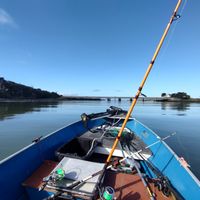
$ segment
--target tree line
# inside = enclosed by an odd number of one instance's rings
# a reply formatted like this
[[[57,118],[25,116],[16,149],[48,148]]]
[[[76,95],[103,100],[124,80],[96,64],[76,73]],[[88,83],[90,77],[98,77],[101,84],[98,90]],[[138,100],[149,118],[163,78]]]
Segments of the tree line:
[[[10,81],[5,80],[3,77],[0,77],[0,98],[11,99],[35,99],[54,98],[58,98],[62,96],[60,95],[55,92],[49,92],[44,90],[38,89],[34,89],[33,87],[27,86],[17,83]]]
[[[170,94],[164,93],[163,94],[162,92],[161,97],[168,97],[182,99],[190,99],[191,98],[190,95],[186,94],[188,93],[182,92],[179,92]]]

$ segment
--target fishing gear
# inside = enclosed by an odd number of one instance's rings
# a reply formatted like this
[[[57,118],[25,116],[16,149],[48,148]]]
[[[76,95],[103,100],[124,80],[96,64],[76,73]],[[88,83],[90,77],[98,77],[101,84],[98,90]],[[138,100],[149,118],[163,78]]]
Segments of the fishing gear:
[[[133,157],[127,145],[125,145],[125,148],[127,152],[131,158],[134,164],[134,166],[137,172],[143,183],[143,184],[148,192],[150,197],[150,200],[155,200],[155,196],[153,192],[151,190],[144,178],[141,173],[140,170],[137,165],[134,158]]]
[[[142,154],[140,154],[145,149],[148,149],[153,146],[160,142],[164,141],[172,136],[173,136],[177,133],[175,132],[172,133],[167,136],[163,138],[159,138],[161,139],[147,146],[143,149],[142,149],[139,150],[131,154],[133,155],[138,154],[145,160],[147,159],[143,157],[145,156],[142,156]],[[73,183],[66,188],[71,189],[72,189],[78,185],[96,176],[100,174],[104,171],[104,170],[105,169],[101,170],[83,179],[82,180],[73,182]],[[51,181],[53,176],[51,175],[46,177],[43,180],[44,183],[40,189],[39,188],[40,191],[44,189],[47,185],[49,181]],[[110,165],[105,168],[108,169],[109,169],[113,166],[111,165]],[[124,158],[119,161],[121,162],[123,161],[127,158]],[[131,145],[134,149],[135,147]]]
[[[184,200],[184,199],[181,194],[177,192],[177,190],[173,187],[171,183],[167,177],[163,175],[163,173],[152,164],[153,163],[148,160],[145,160],[145,164],[146,162],[148,166],[157,177],[157,182],[154,183],[156,183],[155,186],[157,186],[159,190],[161,190],[165,196],[169,197],[171,193],[175,196],[177,200]],[[140,156],[142,156],[141,154]]]
[[[59,197],[64,193],[63,191],[60,191],[56,192],[57,193],[51,195],[51,196],[48,197],[43,199],[44,200],[55,200]],[[70,195],[65,195],[65,199],[70,200],[76,200],[76,198]]]
[[[162,191],[164,195],[168,197],[171,193],[177,200],[183,200],[184,198],[174,189],[169,180],[166,176],[164,176],[162,172],[154,166],[152,162],[151,161],[146,159],[145,156],[140,153],[142,151],[137,151],[137,152],[142,159],[146,161],[145,162],[151,170],[157,177],[157,179],[150,179],[154,181],[156,187],[158,187],[159,191]],[[176,134],[174,134],[174,133],[167,136],[161,140],[159,142],[165,140],[171,136]],[[158,142],[156,142],[148,146],[148,148],[158,143]],[[131,147],[136,148],[131,144],[130,143]],[[131,154],[133,154],[132,152]]]
[[[153,146],[163,141],[164,141],[172,136],[173,136],[177,133],[175,132],[172,133],[163,138],[161,138],[157,141],[147,146],[143,149],[140,150],[133,153],[130,151],[130,147],[134,148],[136,151],[136,149],[133,144],[129,141],[126,142],[128,143],[123,143],[124,146],[129,155],[132,159],[134,163],[134,165],[138,173],[141,178],[144,185],[146,187],[149,194],[152,199],[154,198],[153,194],[150,189],[151,188],[147,187],[147,183],[145,183],[145,179],[142,176],[138,167],[137,166],[133,157],[133,155],[138,153],[141,158],[147,163],[149,167],[153,172],[158,175],[159,178],[155,182],[155,186],[157,186],[158,187],[160,191],[162,191],[165,196],[170,196],[170,195],[172,191],[175,195],[177,199],[182,199],[181,197],[173,188],[170,182],[167,177],[166,177],[156,168],[155,168],[153,164],[144,157],[141,153],[144,149],[148,149]],[[125,157],[125,155],[120,141],[119,144],[119,145],[122,151],[123,157]],[[156,169],[156,173],[155,172]]]
[[[106,187],[105,188],[103,194],[103,199],[106,200],[113,200],[115,192],[113,188],[109,186],[108,186]]]
[[[39,191],[45,190],[44,189],[49,183],[50,182],[56,183],[54,182],[61,180],[65,177],[65,172],[62,168],[58,168],[55,172],[52,173],[48,176],[43,178],[43,180],[44,184],[39,188]]]
[[[173,20],[174,21],[175,21],[181,18],[181,15],[177,14],[176,14]]]
[[[72,190],[76,187],[81,184],[98,175],[99,175],[104,172],[104,168],[103,170],[101,170],[92,174],[92,175],[86,177],[81,180],[75,181],[66,187],[66,190]],[[63,172],[61,168],[59,168],[56,173],[57,175],[58,173],[57,179],[55,179],[55,175],[51,174],[50,176],[44,178],[43,181],[44,182],[43,186],[39,189],[40,191],[45,189],[44,188],[50,183],[48,182],[54,181],[58,181],[60,179],[64,178],[63,176]],[[144,148],[147,149],[155,145],[159,142],[163,141],[172,136],[176,134],[177,133],[173,133],[165,137],[160,139],[160,140],[155,142],[151,144]],[[56,199],[56,197],[60,196],[67,191],[58,191],[58,192],[45,199],[46,200]],[[139,153],[140,156],[145,160],[146,160],[140,152],[141,152],[144,150],[142,149],[136,152],[132,153],[132,155]],[[121,162],[125,161],[127,164],[127,159],[129,158],[125,158],[125,154],[123,158],[118,161]],[[133,168],[133,164],[135,168],[136,165],[137,167],[137,163],[129,163],[131,168]],[[112,165],[107,166],[106,169],[107,170],[112,168],[114,163],[112,163]],[[58,188],[57,190],[59,190]],[[132,159],[131,160],[132,162]],[[138,169],[139,171],[139,168]],[[149,193],[150,195],[150,192]],[[153,197],[153,194],[152,195]]]
[[[147,146],[143,149],[139,150],[133,153],[135,154],[139,153],[147,149],[148,149],[153,146],[163,141],[164,141],[172,136],[173,136],[177,133],[175,132],[172,133],[163,138],[161,138],[157,141]]]
[[[116,147],[123,131],[126,125],[128,120],[130,117],[133,110],[135,106],[139,96],[140,96],[141,92],[149,74],[154,64],[159,52],[166,37],[171,25],[176,17],[177,16],[177,12],[179,8],[182,1],[183,0],[178,0],[178,2],[171,17],[169,22],[166,27],[164,32],[161,38],[150,63],[147,69],[143,79],[134,98],[123,123],[114,143],[110,153],[106,161],[106,165],[108,165]]]

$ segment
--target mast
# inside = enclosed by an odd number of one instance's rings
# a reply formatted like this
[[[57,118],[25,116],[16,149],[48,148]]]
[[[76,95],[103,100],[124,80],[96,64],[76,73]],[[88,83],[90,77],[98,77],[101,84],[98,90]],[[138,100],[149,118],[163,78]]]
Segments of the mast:
[[[137,101],[139,96],[140,96],[141,92],[149,74],[151,70],[152,69],[159,52],[166,37],[173,21],[179,18],[181,16],[177,15],[177,13],[178,10],[182,1],[183,0],[178,0],[178,1],[175,8],[173,13],[169,21],[159,42],[152,58],[141,83],[129,109],[126,116],[121,128],[115,140],[110,153],[106,161],[106,166],[108,165],[115,149],[118,143],[124,129],[127,123],[128,119],[129,119]]]

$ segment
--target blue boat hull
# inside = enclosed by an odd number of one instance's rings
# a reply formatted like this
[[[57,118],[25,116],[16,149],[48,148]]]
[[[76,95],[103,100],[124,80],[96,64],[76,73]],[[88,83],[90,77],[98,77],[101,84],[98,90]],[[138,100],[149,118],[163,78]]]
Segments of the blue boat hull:
[[[86,130],[81,120],[77,122],[58,130],[50,134],[43,138],[38,142],[32,144],[4,160],[0,164],[0,199],[5,200],[43,199],[45,197],[52,195],[44,191],[39,192],[31,190],[22,186],[22,182],[28,178],[43,162],[45,160],[50,160],[55,158],[55,151],[62,145],[83,134]],[[182,166],[176,154],[163,142],[159,142],[159,143],[149,148],[153,153],[149,159],[157,169],[159,169],[170,181],[172,185],[184,199],[191,200],[196,200],[200,195],[200,183],[190,170]],[[148,145],[152,144],[160,139],[154,132],[136,120],[135,119],[128,122],[127,127],[131,129],[136,134]],[[89,127],[94,127],[103,124],[105,120],[103,119],[98,119],[89,121]],[[147,173],[151,177],[155,177],[155,174],[144,161],[143,166]]]
[[[163,141],[156,144],[151,147],[150,148],[153,154],[152,155],[149,159],[154,166],[165,176],[169,179],[173,187],[179,192],[183,199],[190,200],[195,200],[200,198],[200,183],[199,181],[189,169],[184,167],[181,163],[180,160],[173,150]],[[129,122],[127,125],[128,129],[129,128],[133,131],[143,140],[145,144],[150,145],[160,140],[159,136],[154,133],[154,132],[144,125],[136,120],[132,121],[134,122]],[[147,172],[150,176],[154,177],[155,175],[149,167],[149,166],[144,163]]]
[[[58,130],[50,134],[43,138],[40,142],[31,144],[25,148],[18,152],[12,155],[8,158],[0,162],[0,199],[5,200],[18,200],[29,199],[26,192],[25,188],[22,186],[22,182],[28,178],[43,162],[45,160],[52,160],[55,156],[55,152],[60,146],[76,137],[81,136],[79,135],[83,134],[86,130],[80,121]],[[91,121],[91,126],[94,127],[104,122],[101,119],[96,121]],[[41,193],[41,199],[43,199],[44,194]]]

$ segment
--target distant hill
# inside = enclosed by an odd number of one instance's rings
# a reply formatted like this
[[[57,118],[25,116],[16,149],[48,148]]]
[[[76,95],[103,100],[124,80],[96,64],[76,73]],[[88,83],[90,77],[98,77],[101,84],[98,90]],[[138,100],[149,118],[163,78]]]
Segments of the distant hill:
[[[9,99],[37,99],[54,98],[58,98],[62,96],[54,92],[50,92],[43,90],[39,89],[35,89],[32,87],[27,86],[10,81],[5,80],[3,77],[0,77],[0,98]]]

